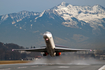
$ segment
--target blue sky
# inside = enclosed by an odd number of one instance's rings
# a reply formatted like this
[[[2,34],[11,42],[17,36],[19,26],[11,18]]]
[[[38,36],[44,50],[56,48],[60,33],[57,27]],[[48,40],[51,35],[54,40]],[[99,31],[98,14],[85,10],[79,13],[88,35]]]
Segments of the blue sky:
[[[62,2],[71,3],[69,4],[75,5],[79,5],[83,6],[84,5],[88,5],[92,6],[96,4],[103,5],[101,6],[105,7],[105,0],[0,0],[0,15],[2,15],[12,13],[16,13],[21,11],[24,10],[36,12],[41,12],[47,9],[49,9],[61,3]]]

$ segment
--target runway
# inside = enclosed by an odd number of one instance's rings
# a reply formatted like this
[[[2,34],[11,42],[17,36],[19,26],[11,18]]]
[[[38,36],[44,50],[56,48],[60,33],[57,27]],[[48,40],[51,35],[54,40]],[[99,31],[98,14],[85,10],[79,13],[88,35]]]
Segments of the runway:
[[[105,70],[105,61],[103,60],[104,61],[100,60],[92,59],[78,60],[72,60],[74,59],[71,60],[67,58],[63,57],[61,58],[45,58],[34,60],[30,63],[18,64],[12,64],[0,65],[0,70]]]
[[[4,65],[0,65],[0,70],[105,70],[105,65],[103,64],[57,64],[51,63],[47,64],[49,63],[41,64],[42,63],[38,64],[30,63],[27,63],[23,64],[10,64]]]

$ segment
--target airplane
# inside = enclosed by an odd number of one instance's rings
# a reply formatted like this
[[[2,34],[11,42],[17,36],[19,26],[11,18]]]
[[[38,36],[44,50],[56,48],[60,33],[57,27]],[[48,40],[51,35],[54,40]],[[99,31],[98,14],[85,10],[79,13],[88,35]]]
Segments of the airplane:
[[[61,54],[61,52],[71,52],[84,51],[88,50],[92,51],[89,49],[78,49],[66,48],[63,46],[55,45],[53,38],[51,33],[47,31],[47,33],[46,31],[43,35],[44,41],[45,39],[46,46],[39,48],[23,49],[12,49],[13,52],[15,50],[20,51],[24,51],[37,52],[44,52],[43,56],[45,56],[49,55],[53,57],[56,56],[60,56]]]

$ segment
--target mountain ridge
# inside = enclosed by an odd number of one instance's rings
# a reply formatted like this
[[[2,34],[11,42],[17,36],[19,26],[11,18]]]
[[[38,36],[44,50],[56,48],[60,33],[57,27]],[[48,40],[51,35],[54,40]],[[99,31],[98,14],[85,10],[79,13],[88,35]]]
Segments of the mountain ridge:
[[[59,7],[55,9],[56,8],[45,10],[41,13],[39,12],[34,12],[24,11],[18,12],[17,15],[13,15],[17,13],[12,14],[3,15],[1,18],[0,25],[2,21],[7,19],[9,16],[10,15],[11,19],[13,19],[13,20],[12,24],[16,24],[14,23],[21,21],[23,19],[28,17],[29,18],[31,17],[29,16],[34,16],[35,18],[35,20],[33,20],[34,22],[38,20],[37,19],[42,17],[44,13],[48,13],[50,17],[50,18],[54,19],[53,15],[50,14],[53,13],[55,15],[59,16],[65,20],[67,22],[63,22],[63,25],[68,27],[73,26],[73,27],[76,26],[75,28],[77,27],[78,29],[77,24],[79,23],[76,23],[76,22],[72,20],[72,18],[76,18],[78,21],[82,21],[81,20],[89,24],[93,29],[93,30],[98,29],[100,29],[97,27],[101,26],[99,27],[105,28],[101,23],[98,22],[101,21],[99,20],[104,21],[100,19],[104,18],[105,18],[105,8],[100,5],[95,5],[91,7],[92,6],[74,6],[70,4],[63,2],[62,3],[54,7]],[[72,10],[71,11],[71,12],[68,11]],[[74,23],[74,24],[71,23],[75,22]],[[92,19],[87,19],[90,18]],[[96,23],[97,23],[99,24],[95,24]],[[84,10],[85,8],[85,12]],[[90,9],[90,13],[89,11]],[[62,8],[63,7],[65,8]],[[76,10],[77,9],[79,10]]]
[[[0,16],[0,37],[1,41],[6,42],[11,42],[20,44],[25,46],[29,46],[34,45],[39,46],[44,44],[42,36],[45,31],[49,31],[53,33],[54,35],[55,43],[62,44],[76,48],[93,47],[92,45],[97,37],[101,41],[100,37],[101,35],[103,39],[104,38],[105,32],[104,33],[105,27],[105,8],[100,5],[95,5],[91,7],[92,6],[74,6],[68,3],[62,2],[62,3],[50,9],[46,10],[45,10],[42,12],[34,12],[24,11],[26,10],[16,13],[14,13],[3,15]],[[96,45],[93,45],[98,47],[96,48],[100,48]],[[103,44],[102,47],[105,45],[102,43]],[[105,39],[102,40],[105,41]],[[98,39],[97,42],[99,42]],[[29,41],[29,45],[28,43]]]

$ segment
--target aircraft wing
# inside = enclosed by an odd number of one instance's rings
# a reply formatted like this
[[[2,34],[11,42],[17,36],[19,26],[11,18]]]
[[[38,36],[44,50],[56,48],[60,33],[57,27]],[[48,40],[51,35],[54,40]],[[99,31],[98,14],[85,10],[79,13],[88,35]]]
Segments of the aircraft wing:
[[[66,48],[55,47],[55,52],[73,52],[82,51],[86,51],[91,49],[78,49]]]
[[[47,48],[33,48],[29,49],[12,49],[12,51],[24,51],[37,52],[47,52],[46,49]]]

